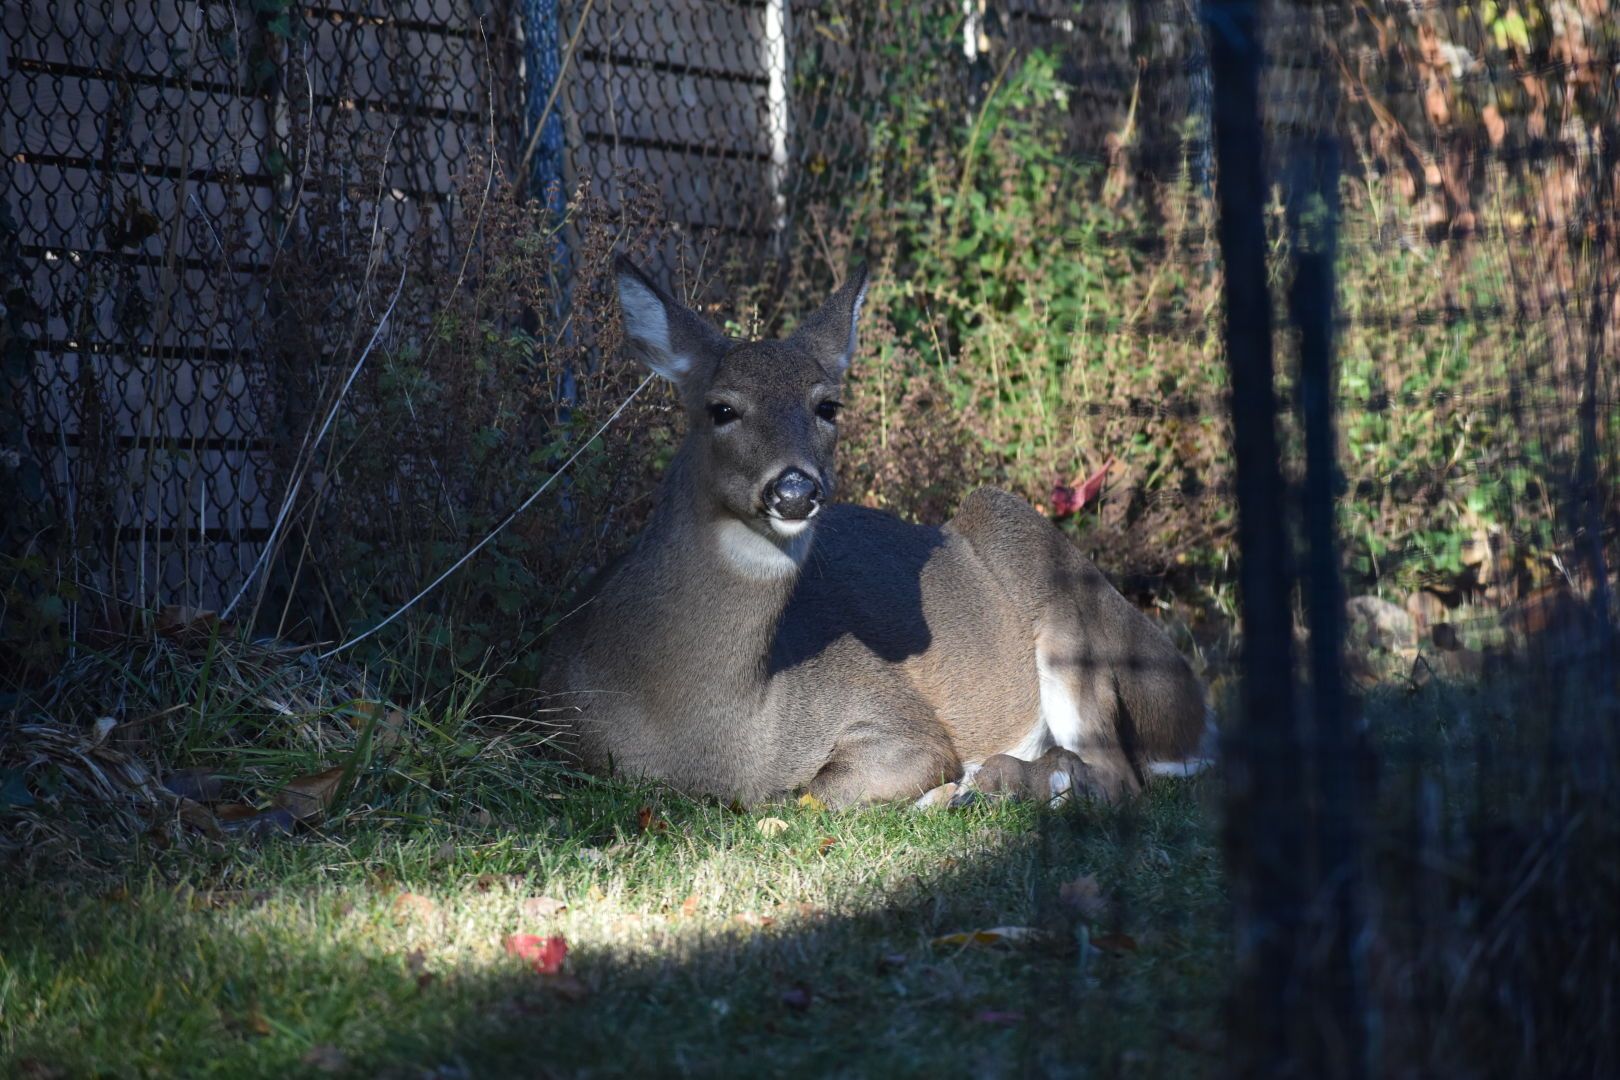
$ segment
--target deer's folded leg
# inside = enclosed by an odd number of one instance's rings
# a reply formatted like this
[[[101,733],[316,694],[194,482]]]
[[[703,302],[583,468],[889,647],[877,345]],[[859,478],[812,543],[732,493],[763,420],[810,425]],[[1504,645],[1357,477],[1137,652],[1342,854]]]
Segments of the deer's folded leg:
[[[956,781],[964,773],[946,732],[935,722],[907,722],[901,719],[893,723],[867,722],[843,735],[831,758],[809,785],[809,791],[832,807],[898,799],[914,799],[933,788]]]

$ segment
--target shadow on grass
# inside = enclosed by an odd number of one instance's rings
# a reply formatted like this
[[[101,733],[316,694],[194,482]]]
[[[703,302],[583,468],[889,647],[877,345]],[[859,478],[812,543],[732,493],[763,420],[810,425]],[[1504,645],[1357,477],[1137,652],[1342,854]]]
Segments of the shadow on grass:
[[[628,833],[605,855],[590,847],[547,853],[517,842],[441,865],[423,837],[402,844],[380,837],[294,843],[264,859],[179,876],[240,887],[222,903],[165,880],[160,865],[111,894],[88,895],[62,883],[13,893],[4,953],[5,1051],[13,1067],[140,1074],[303,1075],[323,1068],[346,1075],[1199,1075],[1220,1063],[1213,1030],[1224,962],[1218,870],[1197,786],[1173,785],[1133,809],[1050,812],[1001,807],[930,819],[887,810],[835,815],[796,814],[756,874],[752,818],[673,798],[658,808],[668,831]],[[541,976],[499,950],[505,933],[567,933],[572,945],[562,979]],[[939,935],[1008,924],[1035,928],[1040,940],[1007,948],[934,944]],[[592,813],[636,821],[639,793],[598,789]],[[542,888],[563,894],[571,910],[550,918],[525,915],[522,901]],[[1061,896],[1061,885],[1092,873],[1099,900]],[[433,899],[402,904],[397,889]],[[682,909],[689,888],[701,910]]]

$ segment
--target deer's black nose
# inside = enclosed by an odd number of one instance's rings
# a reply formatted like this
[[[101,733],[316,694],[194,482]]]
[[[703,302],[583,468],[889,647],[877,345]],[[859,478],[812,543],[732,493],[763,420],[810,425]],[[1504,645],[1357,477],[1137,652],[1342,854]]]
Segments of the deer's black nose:
[[[818,483],[803,471],[796,469],[787,469],[766,488],[764,501],[767,509],[780,518],[792,521],[800,521],[811,517],[819,507],[822,499],[822,492]]]

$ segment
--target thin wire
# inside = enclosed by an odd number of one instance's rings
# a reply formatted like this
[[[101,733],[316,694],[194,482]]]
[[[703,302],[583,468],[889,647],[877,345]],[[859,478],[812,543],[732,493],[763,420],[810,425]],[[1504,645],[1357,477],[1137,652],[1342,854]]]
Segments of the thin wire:
[[[606,431],[654,378],[650,373],[630,394],[589,438],[583,441],[562,465],[550,475],[530,496],[487,535],[421,591],[374,627],[317,656],[317,660],[324,660],[368,638],[391,623],[435,589],[488,544],[513,521],[523,513],[567,470],[586,448]]]

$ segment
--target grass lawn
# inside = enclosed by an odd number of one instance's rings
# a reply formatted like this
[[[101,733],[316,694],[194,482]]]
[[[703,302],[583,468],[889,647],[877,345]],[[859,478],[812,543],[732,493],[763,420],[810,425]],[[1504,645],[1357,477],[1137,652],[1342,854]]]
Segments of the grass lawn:
[[[1210,824],[1215,782],[1169,782],[1130,808],[1045,810],[1009,803],[922,814],[894,807],[835,813],[793,803],[743,813],[623,784],[559,783],[509,818],[474,809],[419,821],[379,811],[342,818],[340,828],[266,840],[155,847],[142,840],[115,876],[8,882],[0,938],[0,1065],[10,1075],[647,1075],[821,1075],[1192,1074],[1218,1064],[1215,1030],[1225,962],[1218,850]],[[509,934],[562,936],[569,950],[559,975],[543,975],[504,948]],[[1035,928],[1034,939],[993,945],[938,942],[944,935],[1006,925]]]
[[[1220,1072],[1230,944],[1218,828],[1221,776],[1164,782],[1125,806],[1073,805],[1055,810],[1001,801],[921,814],[899,805],[836,813],[799,800],[744,811],[647,786],[577,777],[545,756],[542,721],[484,714],[476,677],[456,679],[454,694],[397,711],[371,676],[210,631],[100,656],[86,648],[0,741],[0,1076],[148,1076],[1188,1076]],[[1420,1063],[1415,1075],[1472,1053],[1477,1063],[1520,1052],[1524,1032],[1568,1029],[1569,1076],[1604,1057],[1582,1032],[1602,1030],[1611,998],[1581,990],[1608,981],[1614,876],[1612,804],[1568,786],[1604,761],[1601,714],[1541,683],[1456,686],[1385,684],[1363,701],[1380,764],[1366,823],[1378,916],[1369,965],[1390,1062]],[[253,813],[290,828],[251,839],[229,825]],[[212,786],[183,799],[172,791],[189,774]],[[124,720],[97,719],[117,700]]]

